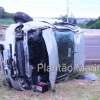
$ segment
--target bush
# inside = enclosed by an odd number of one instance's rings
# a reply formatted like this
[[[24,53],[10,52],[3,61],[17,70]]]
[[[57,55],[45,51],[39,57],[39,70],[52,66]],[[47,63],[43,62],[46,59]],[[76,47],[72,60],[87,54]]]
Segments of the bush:
[[[100,16],[99,18],[93,21],[94,20],[89,21],[86,25],[87,28],[94,29],[100,29]]]

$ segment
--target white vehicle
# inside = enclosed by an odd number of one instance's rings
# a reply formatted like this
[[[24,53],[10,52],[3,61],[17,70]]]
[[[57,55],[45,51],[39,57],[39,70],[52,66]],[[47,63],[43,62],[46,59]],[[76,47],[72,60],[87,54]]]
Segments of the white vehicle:
[[[54,24],[52,25],[43,21],[44,22],[37,22],[28,20],[30,21],[28,22],[22,23],[17,23],[13,25],[10,26],[6,31],[6,43],[4,46],[3,54],[4,60],[4,72],[6,79],[10,86],[18,90],[31,89],[32,85],[36,84],[36,82],[40,81],[50,83],[52,89],[54,88],[56,80],[60,80],[60,79],[68,77],[74,70],[80,66],[84,66],[84,40],[79,28],[75,26],[71,25],[67,23],[62,25],[62,23]]]

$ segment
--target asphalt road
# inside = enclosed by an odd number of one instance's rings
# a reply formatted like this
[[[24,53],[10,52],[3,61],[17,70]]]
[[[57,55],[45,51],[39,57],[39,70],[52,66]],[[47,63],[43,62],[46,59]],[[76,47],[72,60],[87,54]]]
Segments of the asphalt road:
[[[86,62],[96,63],[100,63],[100,30],[90,30],[86,29],[84,30],[85,34],[85,50]]]

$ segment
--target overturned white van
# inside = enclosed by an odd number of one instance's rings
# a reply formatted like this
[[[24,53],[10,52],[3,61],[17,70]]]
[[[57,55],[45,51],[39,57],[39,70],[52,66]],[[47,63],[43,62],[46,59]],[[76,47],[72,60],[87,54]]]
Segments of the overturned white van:
[[[70,74],[78,68],[84,66],[84,37],[79,27],[66,23],[57,23],[52,25],[43,21],[44,22],[40,22],[30,21],[31,22],[23,23],[19,23],[11,25],[6,31],[6,40],[4,46],[3,54],[2,54],[4,61],[3,70],[5,78],[9,84],[9,86],[10,86],[18,90],[31,89],[32,85],[36,84],[39,81],[50,83],[52,88],[54,88],[54,87],[56,80],[60,80],[60,79],[68,77]]]

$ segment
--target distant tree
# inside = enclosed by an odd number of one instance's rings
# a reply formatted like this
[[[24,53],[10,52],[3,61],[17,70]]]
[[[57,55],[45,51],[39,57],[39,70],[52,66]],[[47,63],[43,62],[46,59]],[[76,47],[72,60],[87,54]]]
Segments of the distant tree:
[[[100,29],[100,20],[99,20],[94,24],[96,25],[96,29]]]
[[[100,17],[97,18],[99,19],[89,21],[86,25],[87,28],[100,29]]]
[[[91,20],[85,25],[89,26],[93,25],[96,21],[97,20]]]
[[[3,18],[13,18],[14,14],[12,13],[5,12],[3,16]]]
[[[100,21],[100,16],[98,18]]]
[[[71,24],[76,25],[77,24],[77,20],[74,18],[68,18],[68,22]]]
[[[64,22],[68,22],[68,23],[76,25],[77,23],[77,22],[76,18],[73,17],[69,17],[66,15],[62,16],[59,18]]]
[[[15,14],[6,12],[4,8],[2,7],[0,7],[0,24],[7,25],[14,23],[13,19],[12,19],[14,15]]]
[[[12,18],[14,14],[12,13],[5,12],[5,9],[2,7],[0,7],[0,18]]]
[[[62,16],[60,18],[62,21],[67,22],[67,20],[68,16],[66,15]]]
[[[89,28],[94,29],[100,29],[100,21],[96,21],[95,23],[89,26]]]
[[[3,18],[3,16],[5,12],[4,8],[2,7],[0,7],[0,18]]]

